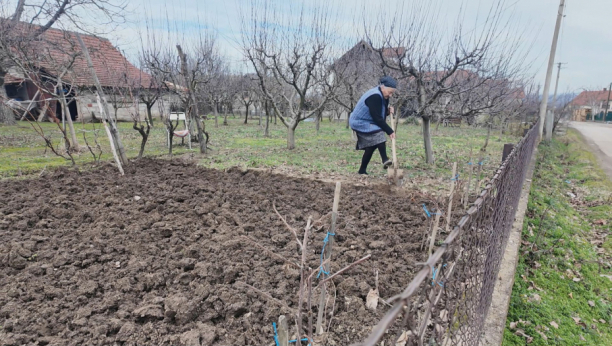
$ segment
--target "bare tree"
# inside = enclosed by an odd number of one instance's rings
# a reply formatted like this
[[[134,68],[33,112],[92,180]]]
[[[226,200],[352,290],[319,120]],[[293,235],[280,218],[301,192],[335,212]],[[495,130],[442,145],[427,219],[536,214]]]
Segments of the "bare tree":
[[[244,53],[258,79],[258,84],[265,101],[267,101],[276,115],[287,128],[287,149],[295,149],[295,131],[300,122],[318,113],[332,96],[332,91],[326,86],[331,73],[329,68],[332,39],[334,34],[330,19],[331,13],[329,8],[321,4],[297,5],[292,1],[285,4],[288,8],[277,11],[269,1],[260,2],[252,0],[249,13],[242,15],[242,40]],[[307,99],[316,93],[318,103],[306,108]]]
[[[238,88],[238,99],[241,105],[245,107],[245,113],[244,124],[247,124],[251,106],[257,99],[257,91],[258,86],[257,84],[256,76],[245,74],[240,77],[240,82]]]
[[[571,117],[572,111],[571,103],[576,96],[576,94],[571,92],[569,90],[557,96],[556,104],[552,105],[554,108],[553,131],[554,132],[562,119],[567,119]]]
[[[422,1],[414,1],[408,5],[401,3],[397,9],[391,10],[392,18],[388,18],[386,13],[371,25],[366,21],[365,29],[368,42],[376,50],[383,65],[383,71],[400,79],[402,98],[406,101],[399,104],[410,113],[422,119],[426,163],[433,163],[434,159],[430,130],[431,121],[442,112],[451,100],[462,97],[463,105],[458,106],[460,116],[469,116],[489,108],[495,104],[491,99],[491,95],[485,96],[481,95],[476,99],[469,98],[473,90],[486,90],[486,85],[498,81],[511,81],[517,78],[517,73],[526,68],[520,36],[512,36],[508,23],[504,21],[507,14],[505,0],[496,0],[487,13],[482,23],[478,23],[472,28],[465,28],[462,13],[458,17],[457,23],[449,36],[442,30],[436,1]]]
[[[117,113],[118,109],[122,108],[126,109],[133,123],[132,128],[138,132],[141,136],[141,143],[138,158],[142,159],[151,128],[149,120],[151,116],[149,104],[147,107],[148,116],[142,117],[140,110],[140,101],[142,98],[141,93],[148,93],[151,95],[160,95],[159,90],[148,90],[146,86],[153,86],[157,85],[154,78],[141,72],[137,79],[127,74],[129,62],[126,60],[122,69],[109,70],[109,74],[113,77],[114,84],[107,93],[107,97],[113,104],[115,111],[115,121],[117,121]]]
[[[240,80],[240,76],[233,74],[228,70],[223,76],[222,81],[221,87],[223,91],[220,102],[224,120],[222,125],[226,126],[228,125],[227,118],[230,113],[234,114],[234,102],[238,99]]]
[[[215,122],[215,127],[218,127],[218,121],[219,111],[223,106],[232,91],[229,84],[230,82],[229,68],[220,55],[213,49],[205,53],[201,64],[199,65],[200,71],[200,86],[197,92],[198,99],[202,100],[212,108]],[[224,119],[224,125],[228,125],[225,117]]]
[[[200,115],[198,96],[219,70],[219,65],[222,60],[219,54],[214,35],[201,34],[195,42],[185,42],[185,44],[173,44],[180,39],[171,37],[163,38],[157,36],[147,23],[146,46],[143,50],[142,57],[147,68],[153,75],[158,75],[172,93],[179,98],[189,118],[190,130],[198,141],[201,153],[206,153],[209,136],[205,129],[205,125]]]
[[[145,104],[146,110],[146,115],[148,120],[148,124],[152,127],[154,127],[154,122],[152,114],[152,110],[154,105],[162,95],[163,87],[157,82],[155,78],[151,78],[149,84],[141,89],[139,93],[139,101]]]

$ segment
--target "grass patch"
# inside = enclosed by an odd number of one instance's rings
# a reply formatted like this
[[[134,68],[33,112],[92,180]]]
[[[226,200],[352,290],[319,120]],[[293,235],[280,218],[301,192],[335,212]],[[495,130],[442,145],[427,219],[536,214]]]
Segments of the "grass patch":
[[[214,121],[208,119],[206,126],[211,137],[210,144],[213,150],[205,156],[195,155],[201,165],[218,169],[224,169],[236,166],[246,168],[268,168],[287,167],[300,173],[355,175],[363,152],[354,150],[355,144],[351,137],[351,131],[346,129],[344,123],[323,121],[317,134],[314,122],[303,122],[296,130],[296,150],[286,150],[286,129],[282,124],[270,124],[270,136],[266,138],[256,119],[252,119],[245,126],[242,119],[235,119],[229,116],[229,126],[214,127]],[[398,130],[398,159],[402,167],[407,171],[409,179],[435,179],[450,175],[452,163],[457,160],[460,172],[468,170],[470,146],[476,156],[486,137],[486,129],[465,127],[459,128],[440,128],[432,137],[436,162],[432,167],[424,163],[423,143],[420,126],[401,124]],[[45,149],[43,142],[26,121],[14,126],[0,126],[0,178],[39,173],[44,168],[70,165],[70,163]],[[482,176],[489,176],[499,165],[503,144],[517,142],[517,137],[504,135],[500,138],[493,132],[485,157]],[[163,156],[167,154],[165,130],[158,121],[151,132],[144,156]],[[136,158],[140,145],[140,135],[132,129],[130,123],[120,123],[119,128],[129,158]],[[93,125],[76,123],[78,142],[84,146],[83,134],[93,143]],[[99,141],[103,148],[102,160],[111,161],[112,157],[106,136],[99,123]],[[56,145],[61,145],[61,135],[54,124],[42,123],[43,129],[53,140]],[[385,175],[376,153],[368,169],[372,175],[381,177]],[[78,165],[90,163],[94,160],[87,151],[75,156]],[[191,151],[182,145],[174,148],[174,154],[197,153],[197,145]],[[389,156],[392,149],[388,148]]]
[[[591,153],[574,130],[569,130],[566,136],[540,145],[537,164],[523,227],[521,253],[515,279],[503,342],[503,346],[526,345],[529,338],[533,338],[530,345],[612,345],[612,281],[603,275],[612,275],[610,260],[612,244],[607,237],[610,232],[612,184],[598,166],[596,157]],[[518,328],[522,330],[528,337],[519,335]]]

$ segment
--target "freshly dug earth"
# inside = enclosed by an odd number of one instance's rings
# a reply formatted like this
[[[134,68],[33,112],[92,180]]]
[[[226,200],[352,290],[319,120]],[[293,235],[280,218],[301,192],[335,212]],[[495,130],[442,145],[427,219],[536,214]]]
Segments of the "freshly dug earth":
[[[332,184],[253,171],[215,171],[180,162],[142,160],[131,164],[123,178],[110,164],[88,172],[62,169],[54,173],[54,178],[0,182],[0,345],[163,344],[204,345],[274,345],[272,324],[282,314],[288,315],[291,334],[295,333],[295,315],[264,294],[286,303],[292,310],[298,306],[299,271],[279,258],[259,247],[298,263],[300,255],[293,235],[273,211],[273,202],[301,239],[308,218],[323,219],[309,238],[307,253],[308,266],[318,268],[323,240],[328,229],[334,189]],[[420,204],[432,202],[422,195],[395,192],[387,187],[343,186],[332,266],[332,273],[369,253],[371,258],[334,279],[329,291],[331,296],[327,310],[334,312],[326,344],[343,345],[363,340],[388,308],[381,303],[376,311],[365,309],[366,294],[375,286],[375,270],[379,271],[379,291],[382,298],[396,295],[408,284],[417,268],[414,263],[425,260],[420,245],[428,223]],[[318,303],[317,290],[313,295],[313,307]]]

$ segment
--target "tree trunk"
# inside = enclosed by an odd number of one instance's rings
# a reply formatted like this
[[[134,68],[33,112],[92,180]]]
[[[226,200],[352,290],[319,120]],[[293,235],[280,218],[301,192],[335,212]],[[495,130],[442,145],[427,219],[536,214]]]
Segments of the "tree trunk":
[[[143,126],[138,127],[137,125],[137,121],[134,121],[133,128],[139,132],[142,137],[141,145],[139,150],[138,159],[142,159],[144,151],[148,138],[150,131],[150,127],[148,123],[147,126],[146,132]],[[171,150],[170,153],[171,155]]]
[[[262,117],[261,110],[260,108],[262,107],[256,107],[256,114],[258,114],[258,124],[261,128],[262,122]]]
[[[296,124],[291,124],[291,125],[287,127],[287,149],[291,150],[295,149],[295,130],[297,126],[297,122]]]
[[[249,105],[246,105],[245,116],[244,124],[247,124],[248,120],[249,110]]]
[[[68,122],[70,132],[72,141],[72,146],[76,152],[80,150],[75,131],[70,112],[69,111],[66,100],[65,95],[63,91],[63,85],[60,79],[58,82],[59,86],[60,100],[64,119]]]
[[[264,137],[269,137],[269,114],[270,113],[266,112],[266,123],[264,133]]]
[[[224,119],[223,124],[224,126],[228,126],[227,117],[228,117],[228,113],[227,106],[224,112]]]
[[[152,108],[153,104],[151,104],[147,103],[146,106],[147,115],[150,126],[152,127],[154,126],[153,122],[152,113]]]
[[[316,114],[315,125],[317,135],[319,134],[320,128],[321,114],[319,113]]]
[[[214,117],[215,121],[215,128],[218,128],[218,105],[215,101],[213,104]]]
[[[275,112],[274,115],[274,125],[277,125],[277,116]]]
[[[172,157],[173,149],[173,140],[174,134],[173,136],[174,128],[171,121],[169,120],[167,120],[167,122],[166,127],[169,134],[168,137],[168,154],[170,157],[171,158]]]
[[[431,139],[430,129],[431,119],[428,117],[424,117],[422,118],[423,122],[423,132],[424,144],[426,159],[426,163],[431,164],[433,164],[434,160],[432,144]]]
[[[499,139],[500,142],[502,139],[504,128],[504,126],[505,122],[503,118],[500,123]]]
[[[15,115],[12,109],[3,103],[8,100],[8,96],[4,84],[4,80],[5,74],[0,74],[0,124],[15,124]]]
[[[350,127],[349,123],[350,117],[351,112],[349,111],[347,111],[346,120],[346,129],[349,129]]]
[[[264,133],[264,137],[269,137],[269,124],[270,112],[270,108],[267,100],[264,104],[264,109],[266,117],[266,121]]]

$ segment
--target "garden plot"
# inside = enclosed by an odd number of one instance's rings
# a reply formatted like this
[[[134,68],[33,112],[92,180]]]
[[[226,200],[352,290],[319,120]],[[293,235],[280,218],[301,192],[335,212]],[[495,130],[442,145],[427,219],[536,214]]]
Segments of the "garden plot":
[[[319,267],[321,247],[330,223],[328,215],[332,208],[334,184],[255,171],[231,170],[227,172],[200,168],[186,163],[144,159],[132,164],[122,178],[110,164],[87,172],[63,169],[54,172],[54,178],[0,182],[0,344],[139,344],[268,345],[274,343],[272,323],[282,314],[288,315],[291,334],[296,330],[292,310],[298,306],[299,272],[282,259],[299,262],[301,257],[294,236],[274,211],[273,204],[301,238],[308,219],[321,220],[312,230],[306,257],[308,266],[313,269]],[[370,258],[332,280],[328,309],[327,323],[331,322],[326,344],[347,344],[363,340],[388,308],[381,302],[376,312],[365,308],[366,297],[375,284],[375,273],[377,269],[380,297],[387,298],[399,293],[409,282],[426,255],[421,248],[428,223],[421,204],[432,204],[431,198],[415,192],[395,191],[386,186],[343,186],[331,268],[332,273],[371,253]],[[312,299],[318,302],[318,291]]]

